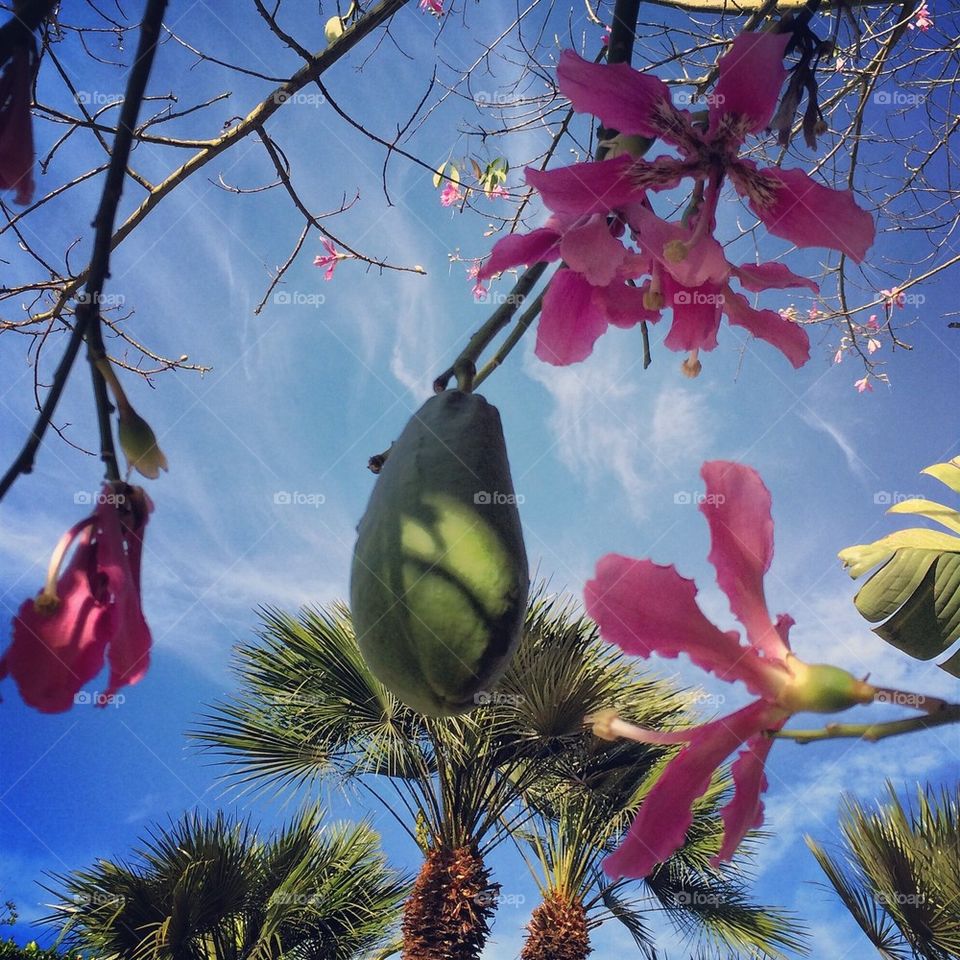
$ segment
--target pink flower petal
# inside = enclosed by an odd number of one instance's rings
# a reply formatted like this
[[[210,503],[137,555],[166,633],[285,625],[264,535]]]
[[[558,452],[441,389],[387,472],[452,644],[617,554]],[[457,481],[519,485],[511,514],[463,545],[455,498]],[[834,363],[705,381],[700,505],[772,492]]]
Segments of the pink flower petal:
[[[769,343],[781,351],[796,369],[802,366],[810,359],[810,347],[808,334],[802,326],[772,310],[757,310],[752,307],[744,296],[733,292],[727,287],[724,296],[724,310],[730,323],[747,329],[752,335]]]
[[[630,174],[635,163],[630,156],[624,155],[614,159],[595,162],[586,162],[544,171],[531,167],[526,168],[526,181],[538,191],[546,207],[553,212],[577,217],[600,213],[605,214],[622,206],[643,199],[643,190],[637,187]]]
[[[564,235],[560,245],[560,255],[570,268],[584,276],[591,285],[600,287],[609,285],[615,278],[628,253],[621,241],[613,237],[604,216],[597,215],[581,226],[568,230]]]
[[[806,286],[814,292],[819,292],[819,285],[813,280],[794,273],[782,263],[776,262],[767,262],[759,264],[743,264],[738,267],[732,267],[732,272],[746,290],[753,292],[762,292],[769,289],[782,289],[802,287]]]
[[[643,321],[654,323],[661,318],[659,311],[648,310],[645,306],[643,289],[624,283],[616,283],[594,290],[594,301],[604,313],[609,323],[621,328],[630,328]]]
[[[734,115],[748,120],[747,132],[756,133],[767,126],[777,105],[780,90],[787,73],[782,62],[790,34],[747,32],[738,35],[729,50],[719,61],[719,76],[709,108],[710,132],[715,132],[722,117]]]
[[[669,350],[682,351],[697,349],[709,351],[717,347],[717,335],[721,317],[723,297],[720,286],[713,284],[704,284],[694,287],[683,286],[667,275],[662,279],[666,306],[672,309],[673,320],[664,344]]]
[[[727,461],[712,461],[704,464],[700,472],[706,484],[707,496],[699,507],[710,525],[711,549],[708,559],[716,569],[718,584],[727,596],[734,614],[746,628],[748,640],[754,648],[769,657],[783,660],[790,651],[777,632],[768,612],[764,595],[763,580],[773,558],[773,526],[770,494],[757,472],[741,464]]]
[[[593,297],[594,288],[580,274],[562,267],[552,278],[544,298],[537,334],[535,353],[538,358],[553,365],[566,365],[584,360],[592,352],[595,341],[607,330],[607,320]]]
[[[570,50],[565,50],[561,56],[557,72],[560,92],[570,100],[575,111],[594,115],[600,119],[604,126],[623,134],[668,139],[664,134],[665,125],[659,118],[665,116],[675,117],[680,114],[672,104],[668,87],[658,78],[635,70],[626,64],[607,65],[590,63]]]
[[[489,257],[477,273],[477,280],[485,280],[512,267],[559,259],[561,234],[555,227],[548,226],[534,230],[527,234],[512,234],[502,238],[495,244]]]
[[[34,146],[31,114],[32,82],[37,60],[32,46],[16,46],[0,77],[0,190],[15,190],[15,201],[24,206],[32,201],[34,192]]]
[[[97,675],[103,666],[105,649],[114,634],[115,626],[109,605],[98,587],[96,565],[97,547],[91,543],[88,527],[57,585],[60,604],[53,612],[41,612],[32,597],[24,601],[14,619],[12,641],[0,664],[0,676],[12,676],[25,703],[41,712],[54,713],[66,711],[73,706],[76,693]]]
[[[765,701],[760,700],[730,715],[693,729],[690,743],[671,760],[642,803],[626,837],[617,850],[604,860],[603,869],[611,879],[647,877],[656,865],[665,861],[682,846],[693,819],[692,806],[709,788],[714,772],[737,747],[766,728],[770,722],[772,709]],[[777,720],[783,711],[776,711]]]
[[[584,595],[587,613],[597,624],[604,639],[618,645],[627,653],[647,657],[655,653],[672,659],[683,651],[693,663],[727,681],[742,680],[754,694],[773,698],[782,686],[786,672],[777,665],[765,663],[754,650],[741,644],[735,632],[722,632],[704,616],[696,601],[697,590],[693,581],[680,576],[674,567],[658,565],[649,560],[637,560],[610,553],[599,561],[594,579],[586,583]]]
[[[717,855],[711,859],[711,864],[717,866],[722,862],[731,860],[748,832],[763,825],[764,809],[761,797],[767,787],[767,779],[764,773],[764,766],[773,742],[772,737],[762,733],[749,739],[731,768],[735,789],[734,796],[722,811],[725,828],[721,847]],[[787,718],[777,720],[772,709],[766,730],[780,730]]]
[[[851,191],[830,189],[817,183],[799,169],[784,170],[774,167],[757,170],[753,162],[740,160],[731,178],[738,192],[748,197],[750,208],[762,221],[769,232],[802,247],[822,247],[839,250],[858,262],[862,262],[875,237],[875,225],[871,215],[857,205]],[[751,171],[746,177],[742,175],[744,170]]]

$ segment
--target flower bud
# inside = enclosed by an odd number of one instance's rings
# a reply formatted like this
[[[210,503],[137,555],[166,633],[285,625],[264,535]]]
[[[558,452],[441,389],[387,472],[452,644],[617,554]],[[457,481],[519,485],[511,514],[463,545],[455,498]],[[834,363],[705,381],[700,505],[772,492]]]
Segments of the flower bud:
[[[161,469],[166,471],[168,467],[167,459],[158,445],[154,432],[147,421],[140,417],[129,403],[118,404],[119,422],[119,440],[130,469],[135,469],[144,476],[150,479],[156,479]]]
[[[839,712],[860,704],[873,702],[876,691],[874,687],[840,668],[825,664],[807,664],[790,656],[788,664],[794,679],[787,683],[776,699],[776,704],[793,713],[805,711],[821,713]]]

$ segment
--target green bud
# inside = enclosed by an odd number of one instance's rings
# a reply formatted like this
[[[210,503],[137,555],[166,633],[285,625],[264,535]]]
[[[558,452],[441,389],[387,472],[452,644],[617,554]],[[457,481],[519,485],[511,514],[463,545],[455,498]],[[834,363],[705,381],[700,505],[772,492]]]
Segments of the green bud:
[[[160,470],[168,470],[167,459],[158,445],[154,432],[147,421],[138,415],[129,403],[118,405],[119,415],[119,438],[122,449],[127,459],[129,469],[134,469],[149,479],[156,479],[159,475]]]
[[[777,698],[777,704],[792,713],[801,712],[833,713],[845,710],[857,705],[873,702],[876,692],[875,688],[844,670],[827,664],[807,664],[790,657],[789,666],[793,674],[793,680],[787,684]]]

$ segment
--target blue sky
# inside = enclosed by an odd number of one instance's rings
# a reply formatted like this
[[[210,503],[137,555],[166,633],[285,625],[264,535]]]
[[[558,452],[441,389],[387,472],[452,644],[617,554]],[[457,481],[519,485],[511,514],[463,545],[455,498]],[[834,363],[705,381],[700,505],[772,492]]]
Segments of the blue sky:
[[[216,188],[216,177],[248,187],[270,178],[264,150],[250,138],[177,189],[115,253],[109,290],[135,310],[126,327],[158,352],[212,366],[205,376],[182,371],[157,376],[154,388],[128,378],[129,398],[156,428],[172,470],[148,487],[157,507],[148,529],[143,595],[156,646],[150,673],[117,707],[44,717],[23,707],[11,682],[4,683],[0,743],[0,892],[19,904],[23,939],[44,909],[36,879],[126,853],[149,824],[192,808],[249,811],[266,828],[292,812],[278,801],[238,802],[183,736],[209,703],[236,689],[229,667],[231,647],[252,637],[259,603],[293,607],[345,597],[354,530],[374,481],[365,460],[389,444],[490,307],[473,302],[463,266],[448,257],[485,254],[487,218],[441,208],[427,172],[396,157],[391,161],[389,208],[380,189],[382,154],[318,102],[288,104],[269,125],[291,162],[298,189],[315,210],[328,210],[360,191],[360,200],[329,227],[371,255],[427,269],[427,275],[369,271],[348,260],[327,284],[311,259],[322,250],[315,232],[280,289],[291,296],[253,315],[274,267],[286,258],[302,223],[278,191],[239,197]],[[679,356],[659,348],[667,325],[652,330],[654,364],[641,370],[639,331],[611,330],[586,363],[562,369],[542,365],[524,343],[481,391],[501,410],[531,562],[557,589],[579,594],[598,557],[611,550],[675,565],[698,582],[704,607],[724,627],[733,622],[709,568],[706,522],[681,494],[700,491],[699,466],[706,459],[739,459],[759,469],[773,494],[777,554],[766,585],[770,608],[795,616],[794,647],[804,660],[827,660],[888,684],[956,698],[956,681],[889,648],[870,633],[850,603],[856,589],[836,560],[837,550],[889,532],[881,494],[942,497],[942,488],[919,469],[960,454],[960,418],[954,401],[960,357],[960,335],[942,317],[956,306],[948,278],[915,288],[925,301],[897,313],[913,351],[881,351],[892,383],[860,396],[852,385],[862,374],[852,359],[833,365],[837,334],[814,327],[812,360],[797,373],[774,350],[726,327],[695,382],[679,375]],[[801,835],[831,840],[843,790],[867,800],[881,793],[885,777],[907,790],[917,781],[947,782],[956,776],[960,734],[947,728],[878,744],[777,745],[769,764],[768,841],[758,854],[755,896],[797,910],[813,927],[815,954],[841,959],[868,956],[867,943],[825,890]],[[0,508],[0,646],[9,639],[9,615],[40,586],[50,551],[62,531],[84,513],[80,500],[99,486],[98,462],[52,437]],[[324,78],[332,94],[385,137],[419,100],[435,58],[466,65],[477,56],[476,37],[494,36],[509,25],[508,11],[486,12],[473,40],[456,17],[442,29],[412,6],[396,18],[394,36],[358,74],[352,57]],[[225,24],[211,4],[173,10],[175,30],[214,53],[276,74],[296,70],[296,62],[247,11]],[[1,461],[13,459],[32,418],[32,377],[23,342],[9,335],[0,358]],[[519,858],[504,847],[493,860],[504,892],[526,901],[501,907],[486,957],[508,960],[518,955],[522,928],[536,899]],[[179,135],[210,136],[231,114],[242,114],[272,86],[207,65],[195,71],[204,91],[231,89],[227,103],[188,120]],[[56,259],[89,221],[98,194],[95,182],[69,193],[55,216],[39,213],[25,227],[39,248]],[[456,128],[474,109],[454,96],[433,116],[416,142],[416,152],[434,164],[468,149]],[[94,432],[88,380],[79,365],[58,411],[70,437],[91,445]],[[150,92],[190,91],[192,58],[167,42]],[[417,852],[383,812],[374,812],[395,863],[416,869]],[[900,233],[881,238],[876,250],[909,262],[925,253],[922,237]],[[176,160],[172,149],[140,147],[133,162],[157,180]],[[119,93],[122,73],[104,66],[84,75],[97,96]],[[79,144],[50,167],[54,178],[93,161],[94,151]],[[608,925],[596,937],[599,957],[627,949],[627,934]],[[657,669],[693,686],[706,679],[682,661],[664,661]],[[510,159],[528,157],[545,135],[531,131],[511,141]],[[323,18],[297,25],[298,38],[314,49],[321,47]],[[717,231],[733,237],[743,211],[730,203]],[[64,93],[47,71],[41,78],[41,99],[64,102]],[[358,818],[370,808],[336,796],[334,814]],[[706,688],[735,706],[742,692],[710,680]],[[816,251],[790,256],[793,269],[817,271]],[[861,282],[865,291],[888,285],[889,276],[868,268]],[[51,339],[40,360],[47,375],[62,347]],[[763,304],[785,308],[792,299],[771,291]],[[38,125],[41,149],[53,141],[50,126]],[[63,51],[71,68],[88,67]],[[90,247],[83,238],[72,262]]]

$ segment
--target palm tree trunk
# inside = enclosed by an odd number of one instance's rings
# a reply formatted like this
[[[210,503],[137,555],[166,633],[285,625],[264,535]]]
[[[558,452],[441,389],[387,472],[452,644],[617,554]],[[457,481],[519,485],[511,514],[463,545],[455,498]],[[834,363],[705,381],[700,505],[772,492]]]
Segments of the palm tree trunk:
[[[489,934],[489,922],[496,906],[496,891],[489,886],[489,871],[474,847],[469,845],[453,849],[436,846],[429,851],[405,906],[402,928],[403,944],[402,960],[478,960]]]
[[[578,899],[568,899],[557,893],[550,893],[535,909],[528,924],[526,939],[521,955],[521,960],[585,960],[592,951],[589,941],[589,934],[586,915],[582,902]]]

